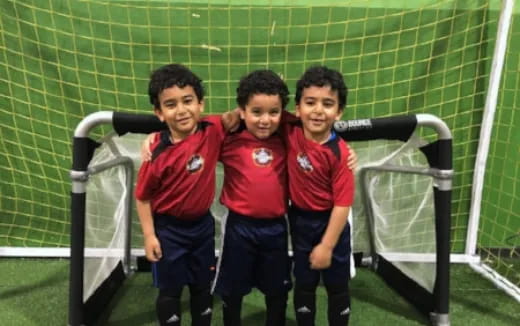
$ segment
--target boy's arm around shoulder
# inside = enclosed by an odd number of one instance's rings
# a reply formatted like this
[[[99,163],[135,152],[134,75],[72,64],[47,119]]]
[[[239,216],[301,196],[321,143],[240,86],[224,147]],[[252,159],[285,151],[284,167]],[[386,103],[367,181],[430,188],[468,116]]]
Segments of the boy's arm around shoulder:
[[[147,161],[151,161],[152,157],[152,152],[151,148],[157,136],[158,132],[154,132],[156,133],[151,133],[147,135],[147,137],[143,141],[140,148],[141,159],[143,162]]]
[[[240,119],[239,108],[233,110],[222,114],[220,118],[223,127],[225,132],[233,131],[237,129],[240,123]],[[142,143],[140,148],[141,160],[144,161],[151,161],[152,157],[152,151],[151,149],[153,144],[158,141],[157,132],[148,135]]]
[[[282,113],[282,124],[293,123],[298,122],[300,119],[294,114],[286,110],[283,110]]]
[[[236,108],[232,110],[222,114],[221,116],[221,120],[223,127],[226,132],[234,131],[239,127],[240,123],[240,108]]]
[[[349,150],[348,162],[347,163],[348,168],[354,172],[358,167],[358,159],[357,154],[349,144],[347,142],[347,146]]]

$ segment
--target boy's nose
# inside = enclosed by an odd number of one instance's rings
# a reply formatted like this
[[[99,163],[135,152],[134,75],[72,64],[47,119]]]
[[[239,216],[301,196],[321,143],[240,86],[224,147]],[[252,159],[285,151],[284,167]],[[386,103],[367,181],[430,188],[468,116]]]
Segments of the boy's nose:
[[[186,106],[182,104],[180,105],[179,105],[177,113],[180,114],[184,114],[188,112],[188,110]]]
[[[316,104],[313,108],[313,112],[318,113],[324,112],[323,111],[323,106],[320,104]]]

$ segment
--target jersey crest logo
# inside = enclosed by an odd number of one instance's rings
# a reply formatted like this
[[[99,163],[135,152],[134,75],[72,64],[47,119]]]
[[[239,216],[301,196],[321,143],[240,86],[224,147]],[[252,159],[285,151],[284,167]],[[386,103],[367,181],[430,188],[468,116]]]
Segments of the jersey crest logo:
[[[313,167],[308,157],[305,153],[299,153],[297,156],[297,161],[299,165],[302,170],[308,173],[313,171]]]
[[[204,163],[204,159],[198,154],[194,154],[188,161],[186,167],[187,171],[192,174],[199,172],[203,169]]]
[[[266,148],[258,148],[253,150],[253,152],[252,156],[254,161],[256,165],[261,166],[268,166],[273,160],[273,154],[271,150]]]

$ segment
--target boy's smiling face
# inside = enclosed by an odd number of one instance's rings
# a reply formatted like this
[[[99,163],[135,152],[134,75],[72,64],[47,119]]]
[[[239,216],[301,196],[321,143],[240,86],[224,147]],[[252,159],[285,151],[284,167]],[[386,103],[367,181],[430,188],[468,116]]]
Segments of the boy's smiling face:
[[[240,117],[244,120],[247,130],[257,138],[260,139],[265,139],[272,135],[279,127],[281,119],[282,107],[282,103],[279,95],[257,94],[253,94],[249,99],[245,107],[240,109]]]
[[[324,143],[329,139],[332,127],[335,121],[340,119],[342,112],[339,107],[337,91],[331,90],[330,86],[311,86],[303,89],[302,95],[300,101],[296,106],[296,116],[300,117],[303,125],[304,133],[306,138],[319,143]]]
[[[204,107],[204,102],[199,100],[192,86],[188,85],[182,88],[175,85],[162,91],[159,96],[160,109],[155,108],[155,113],[160,120],[166,123],[169,127],[172,138],[175,141],[181,140],[185,138],[189,135],[195,132],[202,111]]]

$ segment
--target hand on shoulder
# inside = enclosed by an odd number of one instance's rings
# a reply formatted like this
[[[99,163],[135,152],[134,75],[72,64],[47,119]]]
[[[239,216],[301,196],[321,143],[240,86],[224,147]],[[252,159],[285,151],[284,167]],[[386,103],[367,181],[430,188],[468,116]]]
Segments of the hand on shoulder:
[[[142,161],[151,161],[152,157],[151,147],[154,142],[156,134],[157,133],[150,133],[146,138],[141,145],[141,157]]]

